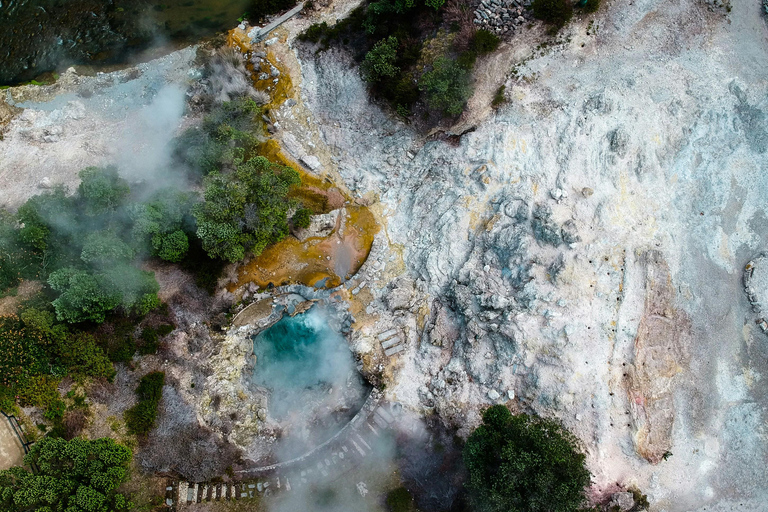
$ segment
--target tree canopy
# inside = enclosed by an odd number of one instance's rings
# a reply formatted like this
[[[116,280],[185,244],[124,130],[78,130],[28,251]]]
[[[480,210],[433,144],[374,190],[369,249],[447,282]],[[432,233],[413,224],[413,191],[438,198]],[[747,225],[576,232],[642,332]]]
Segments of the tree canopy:
[[[79,438],[68,441],[58,438],[47,437],[34,444],[23,460],[27,466],[35,465],[39,470],[36,474],[22,467],[16,467],[0,472],[0,509],[7,512],[100,512],[127,511],[133,507],[126,496],[117,492],[118,486],[127,479],[132,451],[108,438],[104,438],[91,441]]]
[[[513,415],[502,404],[488,408],[483,415],[483,422],[468,438],[464,451],[464,459],[469,475],[466,486],[476,512],[573,512],[581,509],[585,501],[585,489],[590,481],[590,474],[585,465],[585,457],[578,449],[578,440],[557,422],[525,414]]]
[[[197,234],[205,251],[212,257],[234,262],[242,260],[248,251],[258,256],[267,245],[283,239],[289,232],[287,212],[298,203],[288,198],[290,188],[300,184],[299,174],[293,169],[272,163],[264,157],[255,157],[237,166],[234,172],[225,174],[214,172],[204,179],[204,201],[194,206],[193,213],[197,222]]]
[[[456,61],[446,57],[439,57],[434,61],[432,70],[424,74],[419,85],[420,89],[425,92],[428,104],[431,109],[451,115],[459,115],[463,110],[464,106],[470,95],[471,91],[468,71],[459,65]]]
[[[383,39],[376,43],[370,51],[366,55],[360,67],[365,81],[374,82],[386,77],[393,77],[401,70],[395,64],[397,57],[398,40],[394,35],[387,38]]]

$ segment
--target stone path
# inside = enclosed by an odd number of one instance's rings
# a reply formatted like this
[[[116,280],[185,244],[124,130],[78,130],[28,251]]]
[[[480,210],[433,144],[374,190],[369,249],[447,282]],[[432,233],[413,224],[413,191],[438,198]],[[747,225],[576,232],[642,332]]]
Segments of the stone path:
[[[333,481],[348,473],[376,451],[379,441],[394,425],[401,413],[401,404],[380,403],[377,398],[374,406],[363,410],[340,433],[305,456],[285,463],[239,472],[242,481],[226,483],[196,483],[169,481],[166,490],[166,506],[173,510],[192,508],[194,504],[214,501],[247,500],[279,493],[289,493],[320,481]]]
[[[391,357],[396,354],[404,350],[405,346],[397,328],[392,328],[378,335],[378,339],[384,352],[387,357]]]
[[[22,463],[24,455],[24,450],[22,445],[11,426],[8,420],[2,415],[0,415],[0,470],[4,470]]]

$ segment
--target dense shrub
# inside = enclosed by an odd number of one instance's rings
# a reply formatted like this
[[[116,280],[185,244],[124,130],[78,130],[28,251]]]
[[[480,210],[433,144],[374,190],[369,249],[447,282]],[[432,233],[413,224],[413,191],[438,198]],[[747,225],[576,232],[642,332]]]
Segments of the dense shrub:
[[[329,29],[327,22],[313,24],[304,31],[296,37],[301,41],[306,41],[314,43],[319,43],[322,37],[326,34]]]
[[[464,461],[470,477],[466,484],[475,512],[573,512],[581,509],[585,501],[585,489],[590,481],[590,474],[585,465],[585,456],[578,450],[578,440],[557,422],[523,414],[513,416],[505,406],[499,405],[487,409],[483,415],[483,423],[468,438],[464,451]]]
[[[164,372],[153,372],[142,377],[136,392],[139,399],[138,404],[126,411],[124,416],[129,434],[145,435],[154,427],[159,403],[162,396],[162,388],[164,384],[165,376]]]
[[[60,399],[57,387],[60,377],[68,374],[78,377],[103,377],[111,380],[115,373],[111,363],[104,352],[98,347],[94,338],[84,332],[73,332],[65,325],[57,324],[52,312],[29,309],[22,313],[22,317],[0,317],[0,395],[13,398],[23,404],[46,408]],[[10,404],[3,406],[8,409]]]
[[[583,8],[584,12],[588,13],[592,13],[597,11],[599,8],[600,4],[600,0],[586,0],[583,4]],[[582,3],[579,4],[582,5]]]
[[[189,169],[193,179],[198,179],[215,171],[222,171],[232,167],[238,161],[251,154],[261,138],[262,130],[260,120],[261,108],[252,98],[240,98],[220,104],[213,105],[201,124],[186,131],[174,141],[174,155],[178,162]]]
[[[498,107],[506,101],[505,96],[505,91],[506,87],[503,83],[497,90],[492,101],[492,107]]]
[[[197,222],[197,235],[209,257],[233,262],[242,260],[248,252],[259,255],[267,245],[278,242],[288,234],[287,211],[298,203],[287,197],[291,188],[300,184],[299,174],[293,169],[275,164],[263,157],[256,157],[238,165],[235,171],[229,174],[214,173],[205,178],[204,202],[197,204],[192,210]]]
[[[194,232],[194,220],[191,215],[191,208],[198,200],[196,194],[189,192],[182,192],[171,189],[161,189],[151,196],[149,200],[143,203],[134,203],[128,208],[128,213],[132,222],[131,233],[131,240],[139,251],[157,256],[166,261],[177,262],[184,258],[189,247],[189,242],[187,234]]]
[[[298,228],[308,228],[311,223],[311,210],[304,208],[299,208],[294,214],[291,219],[293,225]]]
[[[457,115],[462,112],[465,104],[470,95],[469,73],[455,61],[444,57],[440,57],[435,60],[432,70],[424,74],[419,83],[419,87],[426,95],[428,104],[431,109],[442,112],[448,115]]]
[[[136,233],[143,232],[145,237],[177,230],[183,222],[176,210],[186,208],[188,218],[189,204],[174,209],[169,206],[159,210],[154,202],[145,205],[130,202],[130,190],[126,182],[119,177],[115,169],[90,167],[81,172],[81,183],[76,194],[69,196],[60,188],[32,197],[18,209],[16,231],[18,244],[15,250],[23,255],[25,251],[33,254],[37,264],[36,273],[47,279],[48,284],[55,293],[52,302],[58,318],[69,323],[90,322],[103,322],[109,312],[118,308],[125,314],[144,314],[159,304],[157,297],[158,286],[153,275],[136,268],[136,257],[146,253],[143,240]],[[143,208],[157,213],[149,219],[134,214]]]
[[[409,491],[404,487],[399,487],[387,493],[386,502],[390,512],[412,512],[414,505],[414,501]]]
[[[79,172],[81,182],[78,188],[78,194],[86,214],[90,216],[97,216],[114,211],[125,202],[130,192],[127,182],[120,177],[116,168],[111,166],[105,168],[89,167]]]
[[[194,275],[196,285],[207,292],[212,295],[214,292],[220,277],[227,263],[225,260],[210,257],[204,249],[200,240],[196,237],[190,244],[190,248],[185,259],[181,263],[182,268]]]
[[[382,78],[395,76],[400,70],[395,64],[397,57],[398,39],[392,35],[387,38],[380,40],[374,46],[366,55],[364,60],[360,67],[365,80],[369,82],[375,82],[381,80]]]
[[[159,341],[160,337],[165,336],[171,332],[174,328],[172,325],[164,324],[156,328],[149,326],[143,329],[140,336],[141,342],[139,346],[139,353],[143,355],[156,354],[159,347]]]
[[[415,77],[421,74],[421,69],[418,65],[425,40],[433,36],[437,27],[441,24],[444,0],[375,0],[354,9],[349,16],[332,26],[322,23],[311,26],[301,35],[300,39],[321,44],[323,50],[333,43],[341,45],[350,50],[361,67],[361,74],[369,82],[371,95],[386,101],[400,115],[408,117],[416,103],[422,98],[419,86]],[[470,37],[474,32],[471,9],[467,7],[462,12],[463,18],[468,18],[465,27]]]
[[[533,0],[531,6],[534,16],[552,25],[554,29],[562,28],[571,19],[573,12],[571,4],[569,0]]]
[[[497,49],[500,43],[499,37],[484,28],[476,31],[473,41],[473,47],[481,55],[493,52]]]
[[[0,296],[5,291],[18,285],[21,279],[37,277],[39,261],[34,252],[23,246],[17,226],[16,218],[10,212],[0,209]]]
[[[125,495],[117,493],[117,488],[127,479],[132,451],[108,438],[104,438],[91,441],[79,438],[68,440],[46,437],[34,444],[23,460],[27,467],[37,467],[35,474],[23,467],[16,467],[0,472],[0,509],[7,512],[46,511],[76,511],[99,512],[132,510],[133,506]]]
[[[142,330],[140,337],[142,341],[139,347],[139,353],[143,355],[156,354],[159,347],[159,336],[157,330],[151,327],[147,327]]]

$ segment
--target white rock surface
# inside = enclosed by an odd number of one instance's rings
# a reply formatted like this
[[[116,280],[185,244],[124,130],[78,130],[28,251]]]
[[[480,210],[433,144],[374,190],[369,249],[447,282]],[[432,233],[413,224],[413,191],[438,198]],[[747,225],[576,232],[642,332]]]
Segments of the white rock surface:
[[[507,84],[508,105],[464,136],[457,148],[435,139],[425,143],[409,127],[372,108],[358,74],[345,55],[333,50],[303,61],[303,96],[329,147],[337,148],[339,173],[356,195],[377,194],[389,243],[401,246],[405,274],[421,292],[412,300],[428,309],[423,331],[417,313],[400,307],[399,291],[381,282],[369,286],[374,298],[367,310],[377,318],[374,329],[365,326],[357,334],[361,341],[398,325],[410,340],[386,393],[416,410],[432,411],[469,433],[489,399],[488,389],[513,390],[517,407],[562,420],[583,442],[595,480],[594,491],[610,498],[616,482],[638,485],[648,495],[652,510],[762,510],[768,495],[763,411],[768,407],[762,375],[768,374],[765,336],[755,324],[739,282],[745,263],[768,243],[768,173],[768,90],[764,70],[768,68],[768,29],[755,4],[734,4],[727,16],[693,0],[674,3],[655,1],[613,3],[598,15],[587,37],[589,18],[573,22],[557,49],[531,58]],[[635,347],[648,292],[643,254],[658,250],[661,282],[668,281],[659,316],[673,323],[690,318],[690,338],[682,337],[681,365],[659,367],[658,411],[675,412],[670,429],[661,429],[673,455],[653,465],[637,453],[647,415],[629,392],[628,375],[662,345],[654,341]],[[648,340],[664,330],[652,329],[644,335]]]

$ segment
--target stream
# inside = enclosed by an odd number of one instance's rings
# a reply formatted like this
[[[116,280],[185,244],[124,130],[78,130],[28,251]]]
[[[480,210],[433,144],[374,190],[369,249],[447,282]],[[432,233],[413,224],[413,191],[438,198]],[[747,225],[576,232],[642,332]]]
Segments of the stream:
[[[36,79],[42,81],[54,78],[51,73],[63,70],[72,65],[104,66],[129,64],[154,56],[157,52],[164,51],[208,37],[231,28],[249,9],[250,0],[166,0],[162,3],[146,0],[0,0],[0,85],[10,85]]]

